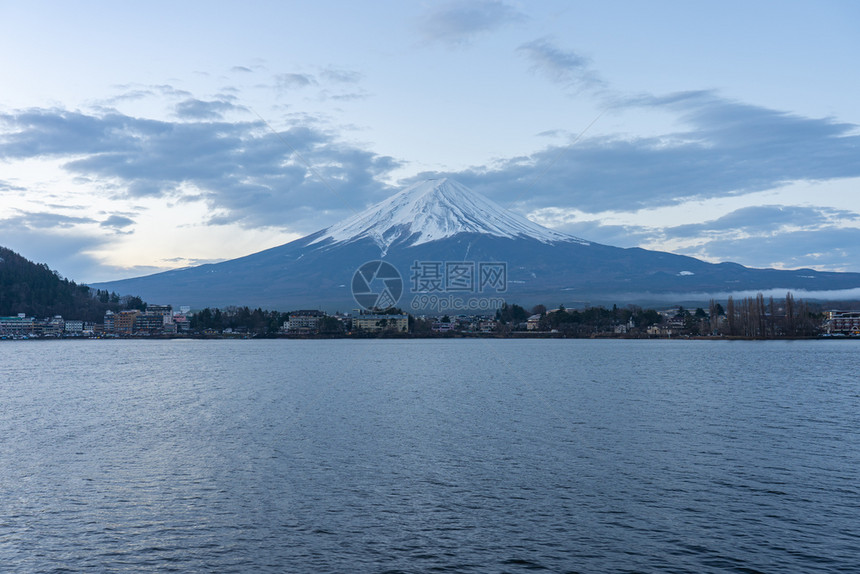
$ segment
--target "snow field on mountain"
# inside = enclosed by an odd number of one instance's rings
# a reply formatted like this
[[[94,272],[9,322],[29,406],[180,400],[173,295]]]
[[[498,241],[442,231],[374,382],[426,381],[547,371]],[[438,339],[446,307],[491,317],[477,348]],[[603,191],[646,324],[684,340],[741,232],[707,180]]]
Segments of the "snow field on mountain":
[[[402,239],[412,246],[447,238],[462,233],[475,233],[507,238],[532,238],[547,244],[562,242],[588,244],[585,240],[546,228],[505,209],[494,202],[451,179],[445,178],[424,181],[411,186],[358,214],[328,228],[312,243],[318,243],[329,239],[336,243],[347,243],[370,237],[384,252],[395,242]]]

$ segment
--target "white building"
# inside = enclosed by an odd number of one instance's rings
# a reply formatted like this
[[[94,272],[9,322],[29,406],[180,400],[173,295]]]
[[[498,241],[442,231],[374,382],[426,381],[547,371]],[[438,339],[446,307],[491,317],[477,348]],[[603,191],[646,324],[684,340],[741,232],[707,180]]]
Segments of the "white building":
[[[82,334],[84,326],[83,321],[75,320],[65,320],[64,332],[72,334]]]
[[[35,319],[32,317],[27,317],[22,312],[16,316],[10,317],[0,317],[0,335],[11,336],[23,336],[32,334],[35,326]]]
[[[322,311],[316,310],[301,310],[290,313],[288,323],[284,325],[288,333],[316,333],[319,329],[319,322],[325,315]]]
[[[860,335],[860,311],[844,311],[832,310],[827,312],[826,329],[827,333],[833,335]]]

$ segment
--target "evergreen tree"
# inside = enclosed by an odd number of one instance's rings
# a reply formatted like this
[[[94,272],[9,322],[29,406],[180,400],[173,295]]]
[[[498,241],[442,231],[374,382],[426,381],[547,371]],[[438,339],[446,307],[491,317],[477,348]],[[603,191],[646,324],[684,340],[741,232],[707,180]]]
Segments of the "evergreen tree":
[[[118,294],[94,289],[60,277],[59,273],[50,269],[47,264],[37,264],[6,248],[0,247],[0,316],[12,316],[22,313],[28,316],[43,318],[59,315],[66,319],[81,320],[91,322],[102,322],[105,312],[109,310],[116,312],[128,308],[120,299]],[[138,297],[134,300],[145,307],[145,303]]]

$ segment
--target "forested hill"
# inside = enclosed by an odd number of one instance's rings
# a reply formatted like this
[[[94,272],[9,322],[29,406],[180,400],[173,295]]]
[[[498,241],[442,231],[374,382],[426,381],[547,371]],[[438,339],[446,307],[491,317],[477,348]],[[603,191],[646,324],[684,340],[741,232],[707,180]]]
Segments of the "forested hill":
[[[42,318],[60,315],[67,319],[101,322],[107,310],[116,311],[127,308],[142,308],[143,302],[137,297],[121,299],[116,293],[94,290],[86,286],[62,278],[45,264],[37,264],[4,247],[0,247],[0,316],[12,316],[22,313],[28,316]]]

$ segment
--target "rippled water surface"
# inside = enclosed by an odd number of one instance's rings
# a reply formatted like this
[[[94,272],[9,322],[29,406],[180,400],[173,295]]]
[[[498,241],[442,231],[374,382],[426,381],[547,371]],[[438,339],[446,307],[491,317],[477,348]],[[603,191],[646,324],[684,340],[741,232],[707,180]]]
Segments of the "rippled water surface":
[[[657,572],[848,572],[860,566],[860,344],[852,341],[761,342],[525,340],[327,341],[29,341],[0,343],[0,571],[5,572]]]

